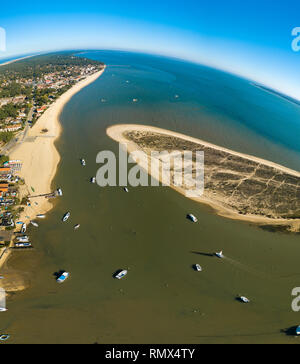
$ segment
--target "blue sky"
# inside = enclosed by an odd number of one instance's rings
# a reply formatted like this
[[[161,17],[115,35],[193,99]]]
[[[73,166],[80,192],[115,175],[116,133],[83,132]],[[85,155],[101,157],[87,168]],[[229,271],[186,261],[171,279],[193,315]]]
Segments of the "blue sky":
[[[181,58],[223,69],[249,78],[275,88],[300,100],[300,52],[293,52],[291,47],[292,37],[291,33],[293,28],[300,27],[300,0],[294,0],[204,0],[164,0],[140,1],[111,0],[107,2],[90,0],[80,1],[75,0],[27,1],[17,1],[12,2],[1,2],[0,27],[5,28],[7,35],[7,52],[0,52],[1,59],[12,55],[60,49],[92,48],[97,49],[123,49],[143,51]]]

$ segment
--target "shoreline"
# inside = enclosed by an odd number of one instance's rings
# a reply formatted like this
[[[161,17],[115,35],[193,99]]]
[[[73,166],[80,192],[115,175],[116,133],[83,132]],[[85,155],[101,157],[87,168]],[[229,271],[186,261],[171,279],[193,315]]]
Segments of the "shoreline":
[[[55,144],[62,132],[62,127],[60,121],[60,116],[65,106],[71,99],[76,94],[84,88],[98,79],[104,72],[106,68],[105,65],[102,70],[95,73],[80,81],[59,97],[40,117],[34,125],[29,131],[24,141],[15,145],[9,154],[10,160],[19,160],[23,163],[22,168],[18,175],[25,180],[25,185],[21,186],[22,190],[22,196],[34,193],[34,195],[46,194],[51,192],[51,186],[57,171],[61,157],[56,148]],[[39,214],[45,214],[53,208],[53,203],[44,197],[38,197],[31,201],[31,206],[25,206],[24,210],[20,215],[19,220],[27,224]],[[3,267],[11,253],[11,249],[7,248],[6,253],[0,257],[0,268],[4,268]],[[47,129],[47,132],[43,133],[42,129]]]
[[[233,151],[229,149],[215,145],[197,138],[191,137],[186,135],[160,128],[151,126],[131,124],[118,124],[113,126],[108,127],[106,131],[108,136],[112,139],[120,143],[126,143],[129,152],[136,150],[141,150],[141,148],[135,143],[124,137],[123,133],[130,130],[135,131],[154,132],[169,136],[175,137],[192,142],[221,151],[229,153],[233,155],[247,159],[254,162],[268,166],[300,178],[300,172],[290,169],[286,167],[264,159],[249,155]],[[186,196],[186,192],[182,187],[178,187],[171,185],[170,187],[186,197],[195,201],[208,205],[216,211],[217,215],[229,218],[235,220],[239,220],[253,223],[267,225],[265,224],[276,225],[291,225],[291,228],[296,227],[300,227],[300,219],[285,219],[281,218],[275,219],[263,216],[251,215],[241,215],[208,198],[202,197],[191,198]],[[140,166],[147,171],[148,165],[144,165],[143,163],[139,163]],[[162,178],[160,174],[160,183]]]
[[[22,57],[8,61],[4,63],[0,63],[0,66],[3,66],[11,64],[22,60],[30,58],[41,55],[42,54],[37,54],[35,55],[31,55]]]

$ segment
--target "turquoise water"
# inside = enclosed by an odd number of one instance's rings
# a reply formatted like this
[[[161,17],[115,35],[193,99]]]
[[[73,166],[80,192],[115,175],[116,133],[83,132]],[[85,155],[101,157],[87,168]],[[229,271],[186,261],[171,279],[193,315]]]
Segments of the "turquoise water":
[[[300,315],[291,311],[291,290],[300,284],[300,274],[297,258],[300,252],[299,236],[264,231],[256,226],[216,216],[210,208],[193,202],[167,188],[130,188],[128,195],[119,187],[101,188],[88,182],[97,173],[96,154],[103,150],[118,151],[118,145],[106,136],[106,127],[119,123],[137,123],[157,126],[186,134],[236,150],[269,159],[300,171],[299,146],[299,106],[254,86],[250,82],[219,71],[180,61],[146,55],[104,51],[88,53],[84,55],[105,62],[108,66],[104,74],[94,83],[75,95],[65,108],[61,117],[64,132],[57,145],[62,158],[53,187],[62,186],[64,193],[38,230],[29,231],[35,248],[33,252],[15,253],[9,262],[10,269],[24,270],[31,278],[30,288],[13,296],[8,303],[9,311],[0,317],[1,330],[11,334],[11,342],[26,343],[211,343],[297,342],[294,338],[282,334],[280,330],[299,323]],[[63,285],[56,285],[53,273],[62,269],[69,271],[72,277]],[[119,282],[111,277],[116,269],[128,269],[128,276]],[[238,293],[251,298],[251,305],[242,305],[234,300]],[[207,255],[223,248],[226,260],[218,260]],[[199,224],[190,224],[185,217],[187,212],[193,212],[199,219]],[[61,223],[61,217],[67,211],[71,211],[71,218],[66,224]],[[199,274],[191,269],[194,263],[200,263],[204,270]],[[88,165],[82,169],[79,160],[83,156]],[[73,225],[81,223],[81,228],[74,233]],[[132,103],[133,98],[139,99],[138,103]]]

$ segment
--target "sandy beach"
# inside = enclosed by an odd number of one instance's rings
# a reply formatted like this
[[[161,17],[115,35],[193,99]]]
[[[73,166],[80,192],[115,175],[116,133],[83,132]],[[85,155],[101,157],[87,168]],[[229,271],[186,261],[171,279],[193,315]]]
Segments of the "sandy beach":
[[[17,62],[23,60],[34,57],[40,55],[38,54],[34,55],[31,55],[14,59],[10,61],[4,62],[6,63],[1,63],[0,66],[2,66],[9,65],[9,64]]]
[[[51,187],[52,181],[55,176],[60,159],[60,156],[55,146],[55,142],[59,137],[61,133],[61,125],[59,119],[61,112],[68,101],[77,93],[82,89],[92,83],[101,76],[105,69],[94,74],[79,82],[56,100],[43,114],[29,131],[24,140],[17,143],[9,155],[10,160],[19,160],[23,163],[19,176],[25,180],[25,185],[20,187],[22,196],[29,195],[35,195],[46,194],[52,192]],[[30,206],[26,206],[24,211],[20,217],[20,221],[27,223],[31,220],[35,219],[36,215],[46,213],[52,208],[53,204],[44,197],[33,198]],[[1,268],[9,256],[10,249],[2,256],[0,263]]]
[[[171,131],[151,126],[131,124],[121,124],[119,125],[115,125],[107,128],[107,135],[114,140],[120,143],[126,143],[129,152],[140,150],[136,143],[128,140],[123,134],[126,131],[137,131],[154,132],[187,140],[200,145],[205,146],[237,156],[268,166],[297,177],[300,177],[300,172],[288,168],[270,161],[253,156],[233,151],[202,140]],[[219,215],[229,218],[261,224],[284,225],[290,225],[292,231],[297,231],[300,227],[300,223],[299,219],[274,219],[263,216],[252,215],[248,214],[242,215],[236,213],[213,200],[202,197],[192,198],[192,200],[209,205],[216,210]],[[186,197],[186,189],[172,185],[169,186]],[[143,161],[139,161],[140,166],[147,171],[148,169],[148,162]]]

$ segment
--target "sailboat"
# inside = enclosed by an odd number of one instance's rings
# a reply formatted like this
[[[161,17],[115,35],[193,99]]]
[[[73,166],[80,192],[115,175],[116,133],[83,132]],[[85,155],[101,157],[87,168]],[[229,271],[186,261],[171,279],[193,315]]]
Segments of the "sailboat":
[[[6,306],[6,293],[4,289],[0,287],[0,312],[4,312],[7,311]]]
[[[224,259],[223,251],[219,251],[221,252],[216,252],[215,254],[217,257],[222,259],[223,257]]]

